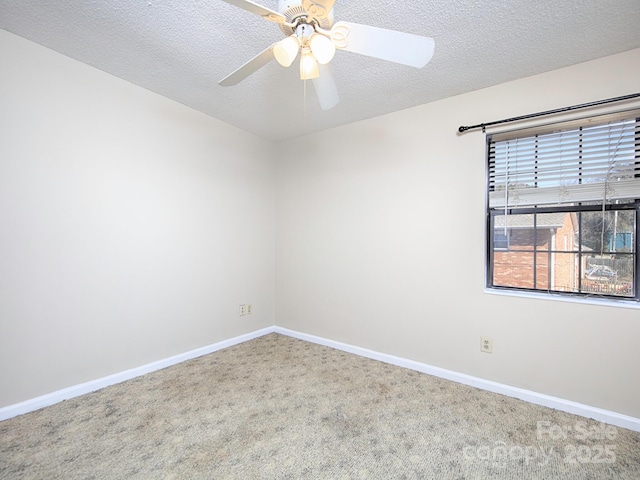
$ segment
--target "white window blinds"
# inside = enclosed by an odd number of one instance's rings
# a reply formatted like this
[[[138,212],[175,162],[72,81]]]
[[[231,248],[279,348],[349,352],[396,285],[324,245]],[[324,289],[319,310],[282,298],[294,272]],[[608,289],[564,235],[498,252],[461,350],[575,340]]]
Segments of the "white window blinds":
[[[636,117],[597,125],[573,126],[564,130],[526,135],[502,139],[498,136],[489,139],[489,208],[503,208],[512,207],[636,198],[640,198],[640,123]]]

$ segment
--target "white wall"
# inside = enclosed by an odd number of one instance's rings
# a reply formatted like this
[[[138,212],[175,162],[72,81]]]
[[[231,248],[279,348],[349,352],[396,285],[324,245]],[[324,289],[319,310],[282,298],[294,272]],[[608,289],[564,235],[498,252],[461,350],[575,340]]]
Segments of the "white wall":
[[[457,127],[628,94],[640,92],[640,49],[501,85],[289,141],[281,146],[277,183],[277,283],[276,318],[280,326],[605,409],[640,418],[640,310],[487,294],[484,290],[485,184],[485,137],[480,131],[457,135]],[[493,337],[494,354],[480,353],[480,335]]]
[[[0,278],[0,407],[138,366],[274,324],[274,165],[271,160],[272,144],[143,89],[0,30]],[[238,305],[252,302],[254,314],[239,318]]]

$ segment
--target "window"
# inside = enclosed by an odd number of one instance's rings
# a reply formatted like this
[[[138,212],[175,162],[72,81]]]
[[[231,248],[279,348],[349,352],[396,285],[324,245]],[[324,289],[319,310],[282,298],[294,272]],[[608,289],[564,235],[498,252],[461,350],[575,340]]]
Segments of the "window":
[[[598,297],[640,302],[638,283],[639,260],[637,255],[640,211],[640,112],[629,115],[609,115],[545,127],[491,135],[487,137],[488,154],[487,251],[487,287],[495,289],[544,292],[564,295]]]

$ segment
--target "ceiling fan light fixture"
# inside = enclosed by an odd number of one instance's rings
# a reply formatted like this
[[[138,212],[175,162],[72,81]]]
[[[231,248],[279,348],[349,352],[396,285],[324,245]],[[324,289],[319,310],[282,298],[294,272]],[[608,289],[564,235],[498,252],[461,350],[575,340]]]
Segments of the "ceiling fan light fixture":
[[[309,46],[318,63],[323,64],[329,63],[335,55],[336,49],[332,41],[327,37],[318,33],[314,33],[309,40]]]
[[[320,77],[319,76],[319,69],[318,62],[315,57],[313,53],[307,49],[303,49],[301,54],[300,67],[300,76],[301,80],[308,80]]]
[[[296,35],[292,35],[287,37],[276,44],[273,49],[273,53],[275,58],[279,64],[285,67],[288,67],[292,64],[296,57],[300,47],[299,41]]]
[[[272,10],[257,3],[261,0],[222,0],[228,3],[279,25],[281,30],[287,37],[269,46],[246,63],[218,82],[222,86],[236,85],[275,58],[281,66],[290,67],[300,52],[300,78],[305,81],[311,79],[322,110],[328,110],[338,103],[339,97],[329,64],[333,58],[337,49],[378,59],[421,69],[430,61],[434,53],[435,43],[433,38],[351,22],[341,21],[334,23],[333,16],[333,7],[337,0],[278,0],[278,11]]]

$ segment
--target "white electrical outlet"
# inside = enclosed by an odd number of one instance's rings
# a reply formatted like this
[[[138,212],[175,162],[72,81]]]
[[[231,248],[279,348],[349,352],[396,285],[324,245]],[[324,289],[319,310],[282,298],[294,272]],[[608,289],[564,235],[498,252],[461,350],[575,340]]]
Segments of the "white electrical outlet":
[[[245,304],[241,304],[239,308],[239,312],[240,316],[243,316],[247,314],[247,305]]]
[[[487,353],[492,353],[493,347],[493,342],[491,337],[481,336],[481,351]]]

